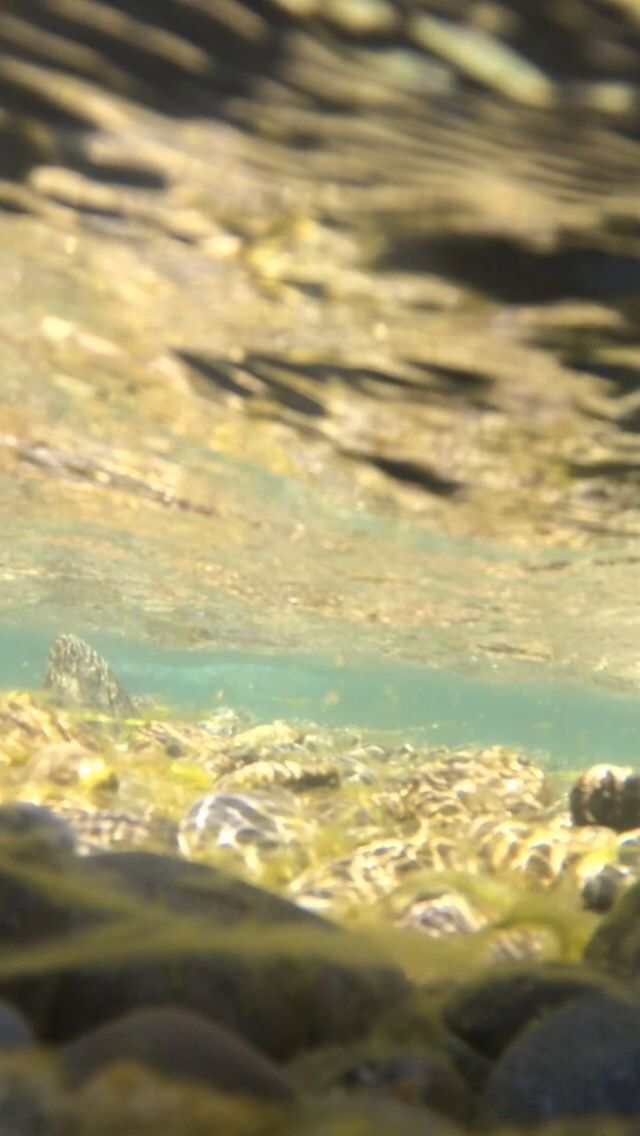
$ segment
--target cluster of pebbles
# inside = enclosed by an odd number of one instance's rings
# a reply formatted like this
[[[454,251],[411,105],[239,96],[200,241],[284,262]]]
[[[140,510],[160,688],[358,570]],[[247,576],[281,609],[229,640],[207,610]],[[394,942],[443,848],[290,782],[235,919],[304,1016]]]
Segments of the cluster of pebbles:
[[[52,647],[43,694],[9,693],[0,703],[0,1133],[126,1133],[315,1136],[342,1134],[450,1134],[559,1125],[559,1131],[586,1133],[608,1118],[606,1131],[636,1132],[640,1113],[640,918],[638,779],[634,771],[601,765],[583,773],[566,793],[528,756],[501,746],[450,751],[372,744],[343,732],[322,732],[282,723],[254,726],[226,708],[198,722],[180,722],[133,703],[102,658],[75,636],[61,636]]]

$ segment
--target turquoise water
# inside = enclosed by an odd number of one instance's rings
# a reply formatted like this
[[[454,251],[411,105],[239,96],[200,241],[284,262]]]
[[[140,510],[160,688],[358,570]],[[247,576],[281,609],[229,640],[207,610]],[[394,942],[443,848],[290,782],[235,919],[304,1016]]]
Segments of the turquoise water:
[[[513,744],[547,755],[552,767],[573,767],[605,759],[640,765],[640,697],[566,682],[533,681],[529,675],[520,682],[508,682],[394,661],[356,660],[344,664],[323,656],[293,653],[274,656],[248,652],[200,652],[170,651],[105,635],[93,635],[91,643],[104,652],[127,689],[134,694],[152,693],[178,710],[203,713],[222,704],[249,711],[259,721],[282,719],[312,721],[321,725],[405,732],[407,738],[415,733],[432,744]],[[51,633],[12,629],[0,633],[0,687],[40,686]]]

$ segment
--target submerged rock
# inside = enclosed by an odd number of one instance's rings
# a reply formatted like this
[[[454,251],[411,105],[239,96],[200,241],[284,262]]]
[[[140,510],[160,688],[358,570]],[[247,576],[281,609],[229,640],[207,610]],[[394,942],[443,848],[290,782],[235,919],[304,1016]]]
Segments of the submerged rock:
[[[486,1093],[486,1102],[490,1115],[501,1121],[523,1124],[539,1124],[570,1117],[623,1116],[640,1116],[640,1006],[599,993],[583,996],[544,1017],[542,1021],[517,1038],[506,1050],[489,1076]]]
[[[43,965],[26,978],[3,978],[0,991],[27,1013],[42,1041],[67,1042],[119,1015],[172,1003],[184,1010],[194,1010],[239,1034],[269,1056],[282,1058],[310,1045],[342,1041],[360,1035],[411,989],[402,972],[389,965],[363,958],[363,940],[271,893],[208,867],[155,853],[106,853],[70,861],[49,872],[45,880],[3,869],[0,877],[0,949],[16,946],[22,954],[37,946]],[[56,962],[54,970],[48,965],[47,944]]]
[[[547,1013],[586,994],[602,991],[613,985],[595,971],[580,966],[553,964],[521,965],[491,971],[479,979],[463,985],[447,1002],[444,1012],[444,1021],[449,1029],[477,1052],[489,1058],[496,1058],[528,1025]]]
[[[242,858],[249,849],[266,856],[284,848],[303,845],[313,838],[313,827],[305,822],[297,799],[292,793],[275,788],[270,791],[258,790],[243,792],[214,792],[196,800],[180,824],[180,847],[185,855],[191,856],[221,849],[235,852]]]
[[[56,702],[100,711],[115,716],[130,716],[135,713],[134,704],[114,674],[106,660],[85,641],[73,634],[62,634],[55,639],[49,651],[44,686]]]
[[[62,1049],[62,1063],[66,1079],[73,1085],[81,1084],[110,1066],[125,1061],[136,1061],[175,1079],[197,1081],[228,1092],[280,1099],[293,1097],[292,1087],[277,1067],[256,1050],[230,1031],[193,1012],[171,1007],[136,1011],[122,1016],[81,1036]]]
[[[588,768],[578,779],[570,792],[570,808],[572,820],[575,825],[601,825],[619,832],[629,831],[640,826],[640,777],[629,768],[603,764]]]
[[[444,1055],[433,1048],[364,1043],[349,1046],[319,1048],[295,1060],[287,1069],[300,1089],[324,1094],[342,1089],[353,1093],[371,1094],[379,1099],[390,1098],[414,1105],[423,1105],[461,1122],[469,1119],[472,1112],[471,1096],[463,1079]]]

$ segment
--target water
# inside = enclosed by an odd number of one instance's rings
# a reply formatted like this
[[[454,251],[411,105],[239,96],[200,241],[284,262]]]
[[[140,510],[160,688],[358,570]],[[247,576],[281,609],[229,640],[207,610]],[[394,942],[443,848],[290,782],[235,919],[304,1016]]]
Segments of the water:
[[[324,726],[391,732],[434,745],[509,744],[533,751],[554,768],[573,768],[608,760],[640,766],[640,697],[564,682],[550,682],[523,675],[522,681],[505,682],[394,661],[361,660],[343,663],[321,655],[281,653],[273,656],[248,652],[172,651],[99,633],[91,641],[107,656],[127,690],[135,695],[152,694],[179,713],[203,715],[222,704],[246,711],[260,721],[280,719],[315,723]],[[51,638],[44,632],[7,629],[0,633],[0,687],[38,687],[42,680],[43,662]]]
[[[87,129],[46,148],[62,166],[36,170],[31,191],[44,208],[0,212],[0,375],[0,685],[40,685],[48,642],[59,632],[76,631],[104,650],[132,693],[151,692],[189,712],[228,701],[263,719],[290,717],[359,728],[412,732],[449,744],[504,742],[541,751],[557,766],[609,759],[636,762],[640,695],[638,557],[640,515],[633,405],[624,401],[637,380],[632,301],[640,258],[633,207],[640,153],[630,121],[619,131],[615,115],[576,132],[576,84],[549,77],[550,104],[530,113],[510,81],[477,88],[421,45],[366,53],[351,30],[325,69],[304,34],[248,76],[246,98],[216,103],[215,113],[175,117],[133,98],[108,115],[110,76],[95,77],[96,106],[70,83],[65,97]],[[46,130],[56,131],[59,107],[50,72],[34,63],[34,93]],[[261,67],[282,66],[289,78],[261,86]],[[625,235],[623,254],[609,231],[611,216]],[[341,34],[333,6],[326,48]],[[521,66],[527,71],[527,22],[524,17]],[[210,176],[213,153],[225,177]]]

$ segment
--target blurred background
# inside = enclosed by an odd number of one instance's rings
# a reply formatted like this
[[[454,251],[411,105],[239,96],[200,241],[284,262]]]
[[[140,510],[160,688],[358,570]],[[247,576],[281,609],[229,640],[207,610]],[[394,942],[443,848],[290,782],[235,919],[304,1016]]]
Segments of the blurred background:
[[[630,0],[1,0],[0,21],[0,634],[2,684],[40,684],[47,643],[59,631],[74,631],[109,649],[133,686],[192,703],[230,694],[267,714],[286,712],[399,726],[420,719],[427,696],[475,737],[503,722],[529,721],[523,740],[542,745],[568,728],[576,751],[597,730],[616,752],[633,750],[637,733],[640,493],[638,310],[640,297],[640,2]]]

